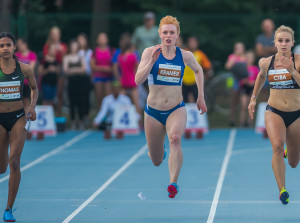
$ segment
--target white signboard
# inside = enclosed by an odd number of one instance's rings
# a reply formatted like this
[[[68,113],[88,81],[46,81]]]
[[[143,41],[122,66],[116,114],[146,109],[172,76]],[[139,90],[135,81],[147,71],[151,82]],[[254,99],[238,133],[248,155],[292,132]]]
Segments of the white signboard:
[[[208,120],[207,115],[206,113],[202,115],[201,116],[199,109],[198,111],[196,103],[187,103],[186,105],[187,115],[187,119],[186,130],[190,130],[192,132],[196,132],[200,130],[201,130],[204,132],[208,132]]]
[[[255,130],[257,132],[263,132],[265,129],[265,114],[267,103],[268,102],[261,102],[263,103],[259,103],[257,111],[256,119]]]
[[[44,105],[42,106],[36,106],[35,111],[36,109],[36,117],[37,117],[35,121],[30,121],[30,124],[28,130],[30,132],[34,135],[38,134],[36,133],[38,132],[42,132],[46,135],[56,135],[56,129],[55,118],[54,114],[53,107],[48,105]]]
[[[113,135],[114,133],[115,135],[117,131],[123,131],[125,135],[126,134],[137,134],[139,133],[139,129],[138,120],[139,117],[134,106],[135,105],[131,105],[123,106],[125,105],[120,105],[115,108],[115,109],[113,117],[112,130]]]

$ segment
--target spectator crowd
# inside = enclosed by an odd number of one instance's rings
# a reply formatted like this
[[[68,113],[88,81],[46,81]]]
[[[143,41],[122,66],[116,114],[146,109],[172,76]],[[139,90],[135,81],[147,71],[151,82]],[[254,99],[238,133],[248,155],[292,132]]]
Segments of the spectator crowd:
[[[143,19],[144,24],[136,28],[133,34],[126,32],[121,35],[119,41],[119,47],[116,49],[110,46],[108,34],[103,32],[98,34],[95,47],[91,48],[86,34],[81,33],[67,44],[61,41],[61,30],[56,26],[51,28],[47,39],[43,47],[42,56],[38,58],[36,53],[31,51],[25,39],[18,39],[16,55],[20,61],[30,65],[35,72],[40,92],[40,104],[53,106],[56,116],[68,115],[71,129],[84,129],[92,126],[96,128],[106,128],[106,124],[111,125],[113,109],[117,103],[134,105],[142,128],[143,122],[143,112],[146,102],[147,90],[147,81],[141,86],[137,86],[135,82],[135,73],[144,49],[160,43],[158,28],[155,24],[155,14],[151,12],[146,12]],[[273,44],[274,34],[274,24],[272,20],[266,18],[262,23],[262,33],[256,39],[255,50],[246,50],[242,41],[234,44],[233,51],[228,57],[224,67],[233,74],[234,83],[232,88],[230,108],[229,125],[236,126],[236,114],[239,114],[239,126],[244,127],[251,126],[252,124],[246,113],[256,77],[259,71],[255,63],[258,58],[276,53],[276,49]],[[180,36],[176,45],[195,54],[196,61],[202,66],[206,82],[213,76],[213,67],[211,61],[199,47],[200,43],[196,36],[189,36],[185,44]],[[197,99],[197,87],[193,71],[186,66],[182,87],[184,101],[194,103]],[[98,114],[91,115],[91,105],[96,108]],[[236,107],[240,103],[240,112],[236,113]],[[63,108],[67,108],[68,114],[65,113]]]

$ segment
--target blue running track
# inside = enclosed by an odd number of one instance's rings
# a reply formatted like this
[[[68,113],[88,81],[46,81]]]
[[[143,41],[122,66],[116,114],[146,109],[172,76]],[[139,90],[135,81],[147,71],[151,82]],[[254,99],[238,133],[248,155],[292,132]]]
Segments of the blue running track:
[[[48,137],[41,141],[33,139],[26,142],[21,160],[22,178],[19,191],[14,208],[18,209],[14,212],[17,222],[44,223],[60,222],[89,223],[243,223],[285,223],[300,222],[300,179],[299,169],[292,169],[287,165],[286,188],[290,194],[290,203],[284,207],[279,200],[279,194],[271,166],[272,149],[269,140],[263,138],[260,134],[256,134],[253,129],[228,129],[226,130],[212,130],[201,140],[193,138],[188,140],[184,138],[182,142],[184,157],[184,162],[178,183],[180,191],[175,199],[168,198],[167,188],[169,181],[167,158],[160,167],[154,167],[147,154],[145,136],[142,132],[139,136],[126,136],[121,140],[113,139],[104,141],[102,133],[94,131],[71,131],[59,134],[55,137]],[[8,173],[0,175],[0,213],[1,219],[6,204],[8,187]],[[166,150],[169,155],[169,146],[166,138]],[[139,192],[145,199],[138,198]]]

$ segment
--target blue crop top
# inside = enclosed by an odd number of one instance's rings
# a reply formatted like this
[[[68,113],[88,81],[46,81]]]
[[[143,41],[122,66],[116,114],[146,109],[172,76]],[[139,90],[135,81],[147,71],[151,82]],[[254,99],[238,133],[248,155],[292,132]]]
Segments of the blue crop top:
[[[271,89],[300,89],[300,87],[293,77],[292,74],[289,73],[287,69],[274,69],[274,65],[275,55],[273,55],[273,56],[270,63],[267,74],[268,76],[269,85]],[[295,67],[295,62],[294,53],[292,53],[293,62]]]
[[[182,54],[180,48],[176,47],[176,56],[171,60],[166,59],[163,55],[162,53],[161,53],[156,61],[153,66],[148,77],[148,85],[162,85],[181,86],[182,84],[182,80],[184,73],[185,66],[183,60]]]

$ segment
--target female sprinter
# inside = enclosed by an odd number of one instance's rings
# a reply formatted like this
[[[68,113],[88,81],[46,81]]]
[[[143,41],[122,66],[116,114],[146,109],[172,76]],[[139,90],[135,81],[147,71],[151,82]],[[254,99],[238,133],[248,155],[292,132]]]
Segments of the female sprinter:
[[[35,107],[38,96],[38,90],[33,71],[29,65],[20,62],[15,59],[14,52],[16,48],[16,40],[12,34],[4,32],[0,34],[0,55],[1,59],[0,66],[0,141],[0,174],[5,173],[9,163],[10,170],[8,200],[3,219],[6,222],[14,222],[15,219],[12,213],[12,209],[18,190],[21,176],[20,169],[20,159],[24,144],[26,132],[25,126],[27,117],[32,121],[36,119]],[[30,105],[28,108],[28,117],[25,116],[24,105],[22,100],[23,92],[23,84],[25,78],[28,80],[31,91],[31,100]],[[8,155],[8,148],[10,145],[10,152]]]
[[[300,140],[299,136],[300,126],[300,73],[300,55],[295,55],[290,51],[294,44],[294,32],[290,27],[284,26],[280,26],[275,33],[274,42],[278,52],[274,55],[269,57],[260,59],[259,63],[260,71],[256,80],[255,85],[249,106],[248,107],[249,114],[252,119],[256,104],[256,99],[267,77],[268,78],[270,87],[270,95],[266,109],[265,116],[265,123],[267,132],[271,142],[273,151],[272,166],[279,190],[279,198],[283,204],[288,204],[289,200],[289,194],[285,189],[285,164],[283,159],[284,147],[284,143],[286,142],[288,150],[288,160],[291,167],[294,168],[298,165],[300,158]]]
[[[103,98],[108,95],[111,94],[112,90],[113,73],[112,72],[112,58],[113,54],[112,50],[109,45],[109,43],[108,34],[102,32],[98,34],[97,40],[97,44],[96,48],[95,48],[90,60],[90,65],[92,72],[93,81],[95,94],[97,105],[97,109],[99,110],[101,106]]]
[[[188,65],[195,73],[198,90],[197,108],[204,113],[208,111],[204,100],[203,83],[204,78],[202,68],[196,61],[192,53],[181,49],[175,46],[176,41],[180,33],[180,28],[179,23],[175,17],[167,16],[161,19],[159,27],[159,33],[162,43],[152,47],[146,48],[143,53],[136,75],[135,80],[137,84],[142,84],[148,77],[149,93],[145,110],[145,132],[149,151],[149,155],[154,165],[158,166],[162,163],[164,156],[164,143],[166,132],[169,140],[170,150],[169,164],[170,184],[168,187],[169,197],[173,199],[178,192],[177,182],[183,160],[183,156],[181,146],[181,138],[185,130],[187,116],[184,102],[183,101],[181,85],[184,72],[185,65]]]

